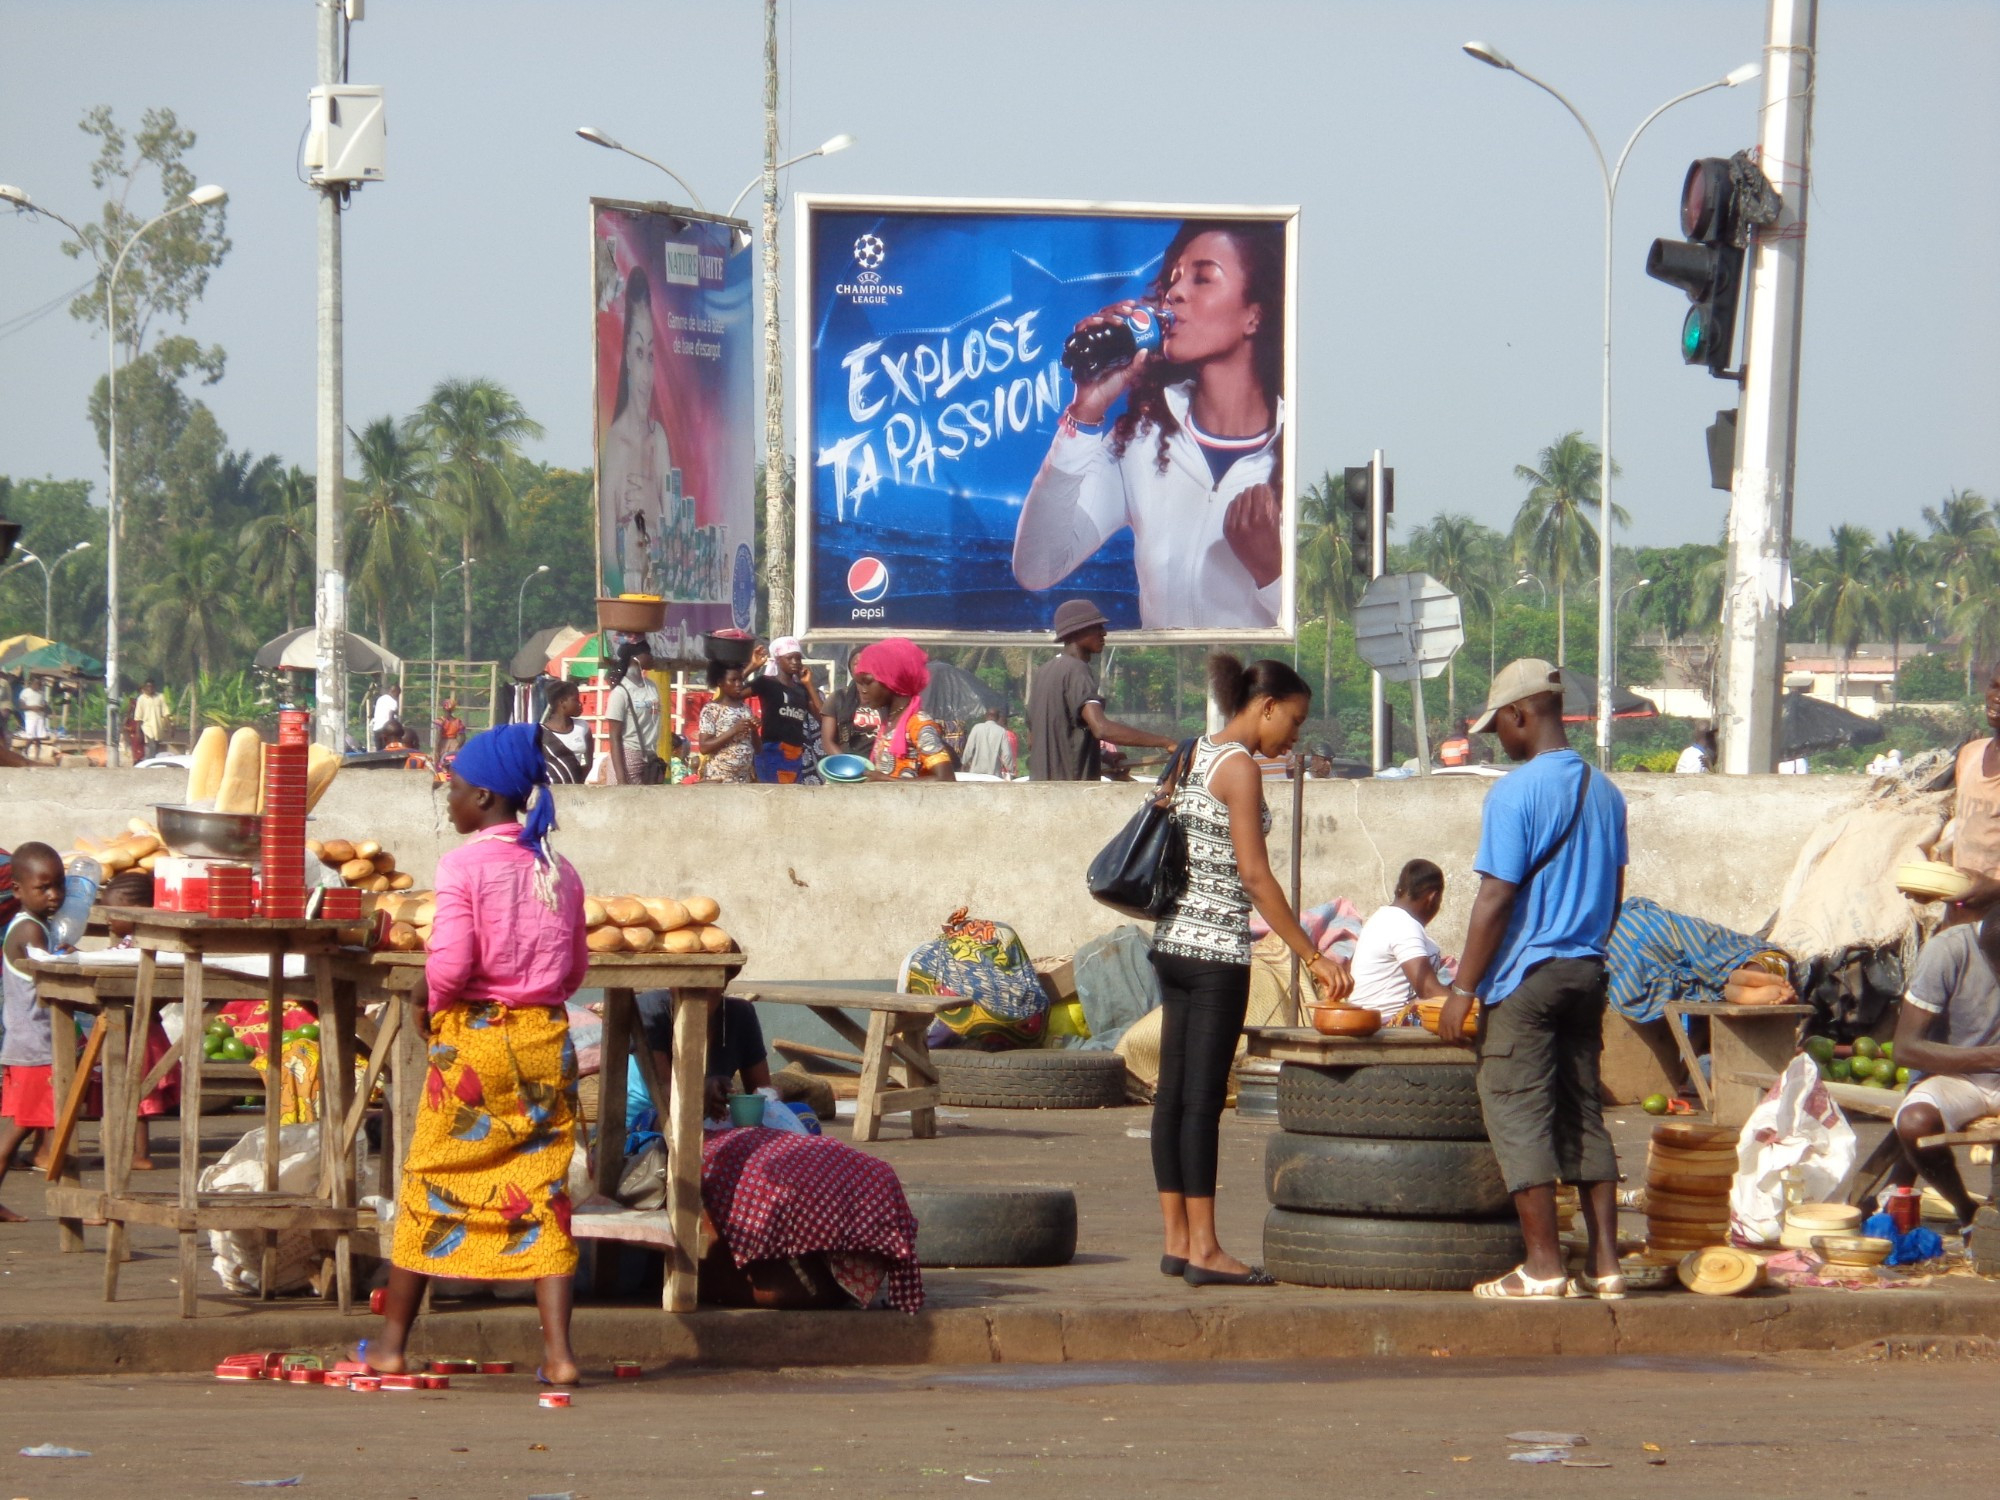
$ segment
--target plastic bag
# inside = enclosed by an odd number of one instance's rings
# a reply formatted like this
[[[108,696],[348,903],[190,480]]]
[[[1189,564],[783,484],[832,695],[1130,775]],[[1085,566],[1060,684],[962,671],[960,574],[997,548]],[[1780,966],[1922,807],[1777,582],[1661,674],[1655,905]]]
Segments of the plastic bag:
[[[278,1192],[306,1196],[319,1193],[321,1182],[321,1125],[316,1122],[282,1126],[279,1135]],[[260,1231],[210,1231],[214,1270],[229,1293],[260,1296],[264,1234]],[[263,1148],[265,1133],[261,1126],[249,1132],[200,1175],[198,1186],[202,1192],[262,1192],[264,1188]],[[308,1286],[319,1259],[332,1250],[335,1237],[331,1232],[287,1230],[278,1233],[272,1292],[295,1290]],[[357,1137],[357,1177],[365,1176],[365,1137]]]
[[[1825,1087],[1811,1057],[1796,1055],[1741,1129],[1738,1145],[1738,1169],[1731,1188],[1731,1238],[1741,1246],[1777,1244],[1783,1227],[1787,1174],[1797,1169],[1805,1202],[1837,1202],[1853,1169],[1858,1148],[1855,1133]]]

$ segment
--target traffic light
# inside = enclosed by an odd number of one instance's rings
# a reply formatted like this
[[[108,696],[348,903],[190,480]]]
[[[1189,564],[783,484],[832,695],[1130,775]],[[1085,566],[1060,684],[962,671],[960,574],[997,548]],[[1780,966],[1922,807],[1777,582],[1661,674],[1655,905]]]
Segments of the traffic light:
[[[1646,264],[1647,275],[1683,289],[1692,305],[1684,321],[1680,344],[1684,363],[1703,365],[1715,376],[1726,376],[1732,359],[1745,249],[1731,160],[1705,157],[1691,164],[1682,187],[1680,222],[1685,241],[1657,239],[1650,248]]]
[[[1372,540],[1370,481],[1371,466],[1345,467],[1343,475],[1346,529],[1350,551],[1356,571],[1370,578],[1376,574]],[[1392,515],[1394,508],[1394,468],[1385,467],[1382,471],[1384,528],[1386,546],[1387,516]],[[1386,557],[1380,561],[1386,570]]]

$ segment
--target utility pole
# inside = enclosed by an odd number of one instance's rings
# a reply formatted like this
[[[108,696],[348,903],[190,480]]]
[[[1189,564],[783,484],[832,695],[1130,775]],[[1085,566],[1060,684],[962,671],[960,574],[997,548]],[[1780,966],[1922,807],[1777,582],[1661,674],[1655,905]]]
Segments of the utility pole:
[[[317,234],[317,368],[315,662],[318,742],[339,753],[346,751],[347,677],[346,669],[347,593],[343,568],[344,430],[341,204],[346,185],[329,180],[319,186]],[[342,0],[315,0],[318,12],[317,82],[326,87],[342,82],[342,31],[346,16]]]
[[[765,120],[763,190],[763,308],[766,369],[765,390],[765,570],[768,599],[766,627],[772,636],[790,632],[794,621],[791,579],[791,517],[786,495],[786,457],[784,437],[784,377],[779,306],[780,282],[778,169],[780,146],[778,115],[779,93],[777,0],[765,0],[764,87]]]
[[[1768,773],[1775,769],[1784,613],[1790,590],[1789,552],[1792,524],[1801,317],[1818,0],[1769,0],[1759,147],[1760,164],[1783,198],[1778,222],[1755,233],[1743,354],[1744,380],[1727,548],[1728,580],[1724,603],[1720,704],[1722,770],[1732,774]]]
[[[1371,581],[1386,572],[1386,538],[1388,502],[1382,449],[1373,450],[1368,468],[1369,526],[1370,550],[1369,577]],[[1375,771],[1382,771],[1393,760],[1393,739],[1380,671],[1370,671],[1371,714],[1371,764]]]

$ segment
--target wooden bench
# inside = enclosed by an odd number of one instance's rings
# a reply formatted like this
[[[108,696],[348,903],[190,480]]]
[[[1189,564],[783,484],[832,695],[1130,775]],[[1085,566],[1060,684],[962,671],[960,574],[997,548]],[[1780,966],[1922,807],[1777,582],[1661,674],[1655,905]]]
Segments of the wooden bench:
[[[1771,1081],[1797,1051],[1800,1029],[1814,1008],[1804,1005],[1750,1006],[1732,1003],[1666,1001],[1664,1015],[1702,1104],[1716,1124],[1736,1128],[1745,1123]],[[1710,1075],[1704,1076],[1683,1020],[1698,1016],[1710,1021]],[[1764,1084],[1751,1082],[1769,1069]]]
[[[852,1139],[860,1143],[877,1140],[883,1115],[902,1112],[909,1113],[913,1139],[936,1137],[935,1110],[940,1098],[937,1072],[928,1052],[927,1033],[939,1010],[964,1004],[962,997],[909,995],[892,991],[852,989],[804,984],[758,982],[755,986],[731,990],[730,999],[804,1006],[837,1034],[860,1049],[860,1074]],[[869,1018],[865,1030],[844,1011],[867,1011]]]

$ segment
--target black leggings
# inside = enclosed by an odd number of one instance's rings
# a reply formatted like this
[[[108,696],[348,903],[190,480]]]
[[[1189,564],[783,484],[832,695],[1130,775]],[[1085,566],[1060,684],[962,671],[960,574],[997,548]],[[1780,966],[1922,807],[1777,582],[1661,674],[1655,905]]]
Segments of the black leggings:
[[[1150,956],[1164,992],[1159,1074],[1151,1131],[1151,1150],[1157,1190],[1197,1198],[1213,1198],[1216,1188],[1219,1123],[1226,1097],[1229,1071],[1247,1010],[1250,976],[1249,966],[1193,959],[1157,952]]]

